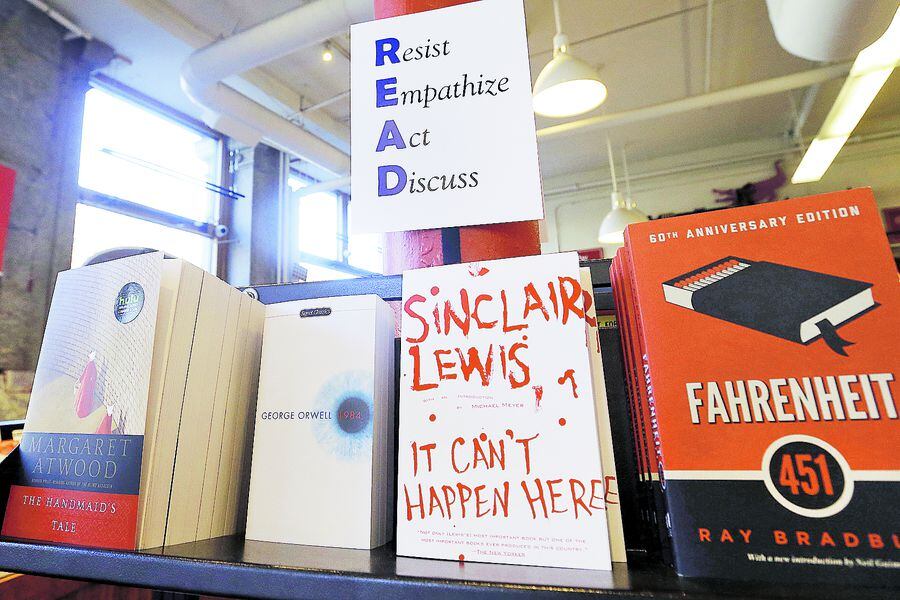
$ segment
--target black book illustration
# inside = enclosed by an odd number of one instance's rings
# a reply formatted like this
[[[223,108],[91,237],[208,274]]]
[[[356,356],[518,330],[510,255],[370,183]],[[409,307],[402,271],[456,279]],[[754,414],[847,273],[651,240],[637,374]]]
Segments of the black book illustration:
[[[845,347],[853,344],[839,337],[836,328],[876,306],[869,283],[765,261],[755,261],[729,256],[662,283],[666,301],[704,314],[801,344],[809,344],[821,337],[832,350],[846,357]]]

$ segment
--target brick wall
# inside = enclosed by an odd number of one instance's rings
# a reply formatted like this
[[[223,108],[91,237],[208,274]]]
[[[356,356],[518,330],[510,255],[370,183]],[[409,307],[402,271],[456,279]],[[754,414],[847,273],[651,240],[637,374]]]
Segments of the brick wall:
[[[81,59],[86,45],[84,40],[65,41],[65,30],[22,0],[2,0],[0,4],[0,162],[16,171],[17,175],[5,261],[5,275],[0,281],[0,370],[31,370],[36,364],[53,284],[57,272],[69,266],[77,189],[77,170],[84,94],[92,66]],[[17,416],[0,414],[0,420]]]

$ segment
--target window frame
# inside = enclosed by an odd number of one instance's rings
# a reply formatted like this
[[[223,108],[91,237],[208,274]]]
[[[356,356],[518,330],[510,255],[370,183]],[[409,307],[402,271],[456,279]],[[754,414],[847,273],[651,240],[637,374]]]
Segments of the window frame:
[[[214,222],[199,221],[79,186],[76,204],[82,204],[148,222],[157,225],[181,230],[207,238],[213,243],[209,268],[220,278],[227,272],[226,253],[220,252],[218,229],[222,225],[231,226],[228,222],[231,212],[229,202],[240,196],[231,191],[230,171],[227,167],[227,137],[210,128],[200,121],[155,100],[113,79],[101,74],[93,74],[89,80],[90,89],[98,89],[156,115],[195,132],[214,141],[216,146],[216,181],[210,182],[221,189],[209,189],[217,195],[214,206]],[[82,132],[85,125],[82,119]]]
[[[357,277],[381,276],[382,274],[352,265],[348,260],[350,242],[349,223],[349,205],[352,196],[339,190],[321,192],[335,195],[337,199],[337,218],[338,228],[336,239],[338,260],[323,257],[300,250],[298,225],[300,198],[295,199],[286,181],[289,176],[298,179],[311,185],[322,183],[320,180],[303,172],[296,166],[295,161],[291,161],[286,174],[284,186],[287,198],[284,222],[285,234],[284,238],[287,244],[282,272],[286,275],[290,274],[294,263],[306,263],[345,273]],[[289,275],[284,281],[290,281]]]

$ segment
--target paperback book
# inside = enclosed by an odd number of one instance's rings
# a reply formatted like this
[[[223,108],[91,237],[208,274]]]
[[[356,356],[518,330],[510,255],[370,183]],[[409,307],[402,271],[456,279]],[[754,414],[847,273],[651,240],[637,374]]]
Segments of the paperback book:
[[[587,344],[589,352],[591,375],[604,480],[605,504],[612,562],[626,562],[626,547],[616,465],[616,454],[613,442],[611,410],[607,393],[608,386],[605,378],[603,354],[601,348],[601,334],[593,292],[593,285],[589,268],[583,266],[580,270],[580,283],[583,290]]]
[[[369,549],[383,545],[393,538],[394,376],[395,319],[392,309],[377,296],[367,295],[284,302],[266,306],[265,332],[255,430],[246,535],[248,539],[297,544]]]
[[[133,548],[136,535],[141,464],[144,453],[147,402],[162,275],[162,254],[150,254],[61,273],[57,280],[19,452],[22,467],[17,481],[11,486],[2,533],[10,536],[122,548]]]
[[[613,262],[612,276],[622,329],[622,342],[629,372],[633,427],[646,474],[658,473],[660,495],[649,494],[645,509],[646,522],[666,532],[676,570],[683,575],[791,581],[853,581],[882,585],[900,582],[900,524],[892,508],[900,501],[900,458],[895,450],[899,432],[896,402],[896,375],[900,362],[895,332],[900,331],[900,291],[897,272],[871,190],[862,189],[631,225],[626,232],[626,243]]]
[[[568,253],[438,267],[404,272],[401,338],[400,423],[398,454],[397,551],[399,555],[469,561],[596,569],[611,569],[607,498],[590,359],[588,328],[590,291],[581,286],[577,254]]]

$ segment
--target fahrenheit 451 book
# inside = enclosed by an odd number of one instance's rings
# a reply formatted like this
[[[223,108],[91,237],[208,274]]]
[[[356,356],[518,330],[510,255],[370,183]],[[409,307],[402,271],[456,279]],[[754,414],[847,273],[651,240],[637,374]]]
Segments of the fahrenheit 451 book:
[[[900,455],[896,451],[898,424],[896,377],[900,363],[896,336],[900,328],[900,291],[898,277],[871,190],[862,189],[631,225],[613,269],[620,299],[634,294],[631,302],[619,307],[635,322],[629,343],[641,349],[631,355],[632,368],[641,373],[644,394],[632,394],[635,413],[650,417],[635,428],[643,435],[645,458],[658,466],[676,568],[682,575],[806,581],[848,580],[861,583],[896,584],[900,579],[900,525],[895,508],[900,500]]]

